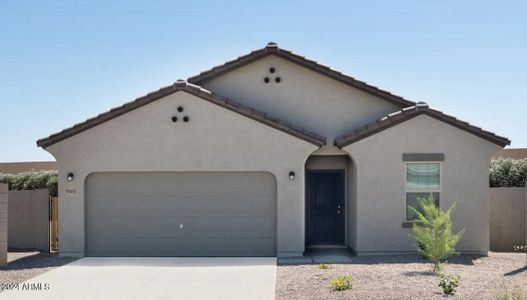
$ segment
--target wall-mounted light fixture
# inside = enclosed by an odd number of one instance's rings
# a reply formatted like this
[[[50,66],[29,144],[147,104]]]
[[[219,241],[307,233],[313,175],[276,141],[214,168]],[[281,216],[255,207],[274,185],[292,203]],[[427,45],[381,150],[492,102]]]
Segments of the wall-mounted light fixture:
[[[294,180],[295,176],[295,174],[292,170],[290,173],[289,171],[289,178],[290,180]]]
[[[74,174],[72,173],[68,173],[67,177],[67,181],[73,181],[74,177]]]

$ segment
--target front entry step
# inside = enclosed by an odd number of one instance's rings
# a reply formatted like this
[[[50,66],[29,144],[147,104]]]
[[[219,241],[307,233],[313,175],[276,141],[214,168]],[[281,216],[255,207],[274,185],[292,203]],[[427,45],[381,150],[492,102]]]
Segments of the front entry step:
[[[307,250],[304,256],[296,257],[279,258],[278,261],[279,264],[291,265],[298,264],[318,264],[322,263],[343,264],[347,264],[352,263],[352,254],[346,249],[339,248],[337,249],[319,249]]]

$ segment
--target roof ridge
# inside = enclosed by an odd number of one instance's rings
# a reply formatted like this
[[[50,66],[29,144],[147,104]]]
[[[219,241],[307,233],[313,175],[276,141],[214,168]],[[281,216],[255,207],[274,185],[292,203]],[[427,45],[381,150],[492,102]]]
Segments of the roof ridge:
[[[464,121],[460,120],[455,117],[431,108],[425,102],[418,102],[416,105],[404,108],[386,115],[374,121],[356,128],[349,133],[341,136],[335,139],[334,143],[337,147],[342,148],[348,145],[352,144],[372,135],[420,115],[425,114],[436,119],[444,122],[496,144],[502,147],[510,145],[511,141],[508,138],[500,136],[492,132],[488,131]]]
[[[265,113],[226,97],[218,95],[198,85],[190,83],[182,79],[178,79],[176,82],[169,86],[162,87],[156,91],[149,93],[134,100],[113,108],[94,117],[89,118],[84,121],[62,130],[47,137],[37,140],[37,146],[44,148],[68,138],[105,122],[160,99],[164,97],[179,91],[184,91],[210,102],[276,129],[297,137],[320,147],[326,143],[326,139],[318,134],[311,132],[284,120],[270,116]]]
[[[196,75],[192,76],[187,79],[188,82],[201,85],[203,83],[255,61],[269,55],[275,55],[289,61],[300,65],[358,89],[393,103],[401,107],[414,106],[416,102],[409,100],[373,85],[367,83],[328,66],[294,53],[293,51],[281,48],[274,42],[270,42],[263,48],[254,50],[247,54],[238,57],[238,58],[213,67]]]

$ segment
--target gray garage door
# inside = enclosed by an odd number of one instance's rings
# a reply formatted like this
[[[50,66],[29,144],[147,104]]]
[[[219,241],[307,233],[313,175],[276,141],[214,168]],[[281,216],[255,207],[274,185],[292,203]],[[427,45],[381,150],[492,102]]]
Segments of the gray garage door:
[[[89,175],[86,181],[86,250],[88,256],[275,256],[276,183],[274,177],[267,173],[241,173],[237,172],[221,173],[174,173],[170,172],[150,173],[97,173]]]

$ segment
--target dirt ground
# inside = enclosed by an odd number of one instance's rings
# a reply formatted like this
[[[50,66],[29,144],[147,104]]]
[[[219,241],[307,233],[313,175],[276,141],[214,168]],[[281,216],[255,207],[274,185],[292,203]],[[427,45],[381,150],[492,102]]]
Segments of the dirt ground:
[[[438,285],[439,279],[437,275],[431,272],[431,264],[424,261],[417,255],[395,256],[353,257],[353,262],[349,264],[335,264],[329,269],[320,269],[318,264],[296,265],[284,265],[278,266],[277,272],[276,299],[444,299],[441,289]],[[496,299],[499,292],[506,286],[510,289],[517,287],[527,294],[527,276],[526,253],[489,253],[488,257],[464,255],[451,259],[444,269],[444,273],[453,273],[461,276],[461,283],[457,293],[449,298],[458,299]],[[353,289],[341,292],[332,291],[329,285],[330,281],[340,275],[351,275],[353,279]]]

